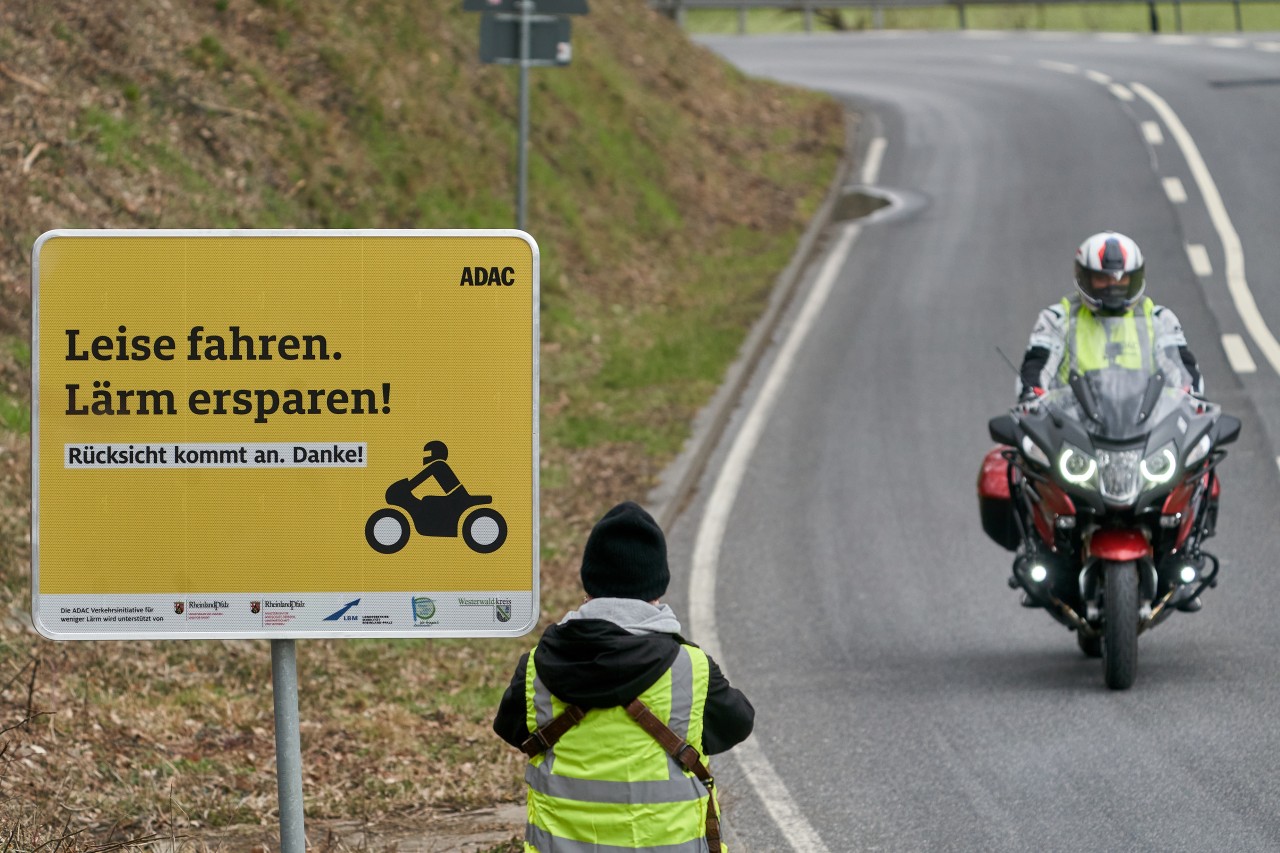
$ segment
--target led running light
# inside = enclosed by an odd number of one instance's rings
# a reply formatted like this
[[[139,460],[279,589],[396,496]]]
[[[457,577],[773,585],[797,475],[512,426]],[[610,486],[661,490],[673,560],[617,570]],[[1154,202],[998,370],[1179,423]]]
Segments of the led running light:
[[[1068,445],[1063,450],[1059,459],[1059,472],[1065,480],[1074,485],[1081,485],[1092,479],[1097,469],[1097,463],[1093,458]]]
[[[1154,454],[1142,460],[1139,467],[1140,473],[1151,485],[1158,485],[1168,482],[1173,476],[1176,470],[1176,458],[1170,445],[1166,445]]]

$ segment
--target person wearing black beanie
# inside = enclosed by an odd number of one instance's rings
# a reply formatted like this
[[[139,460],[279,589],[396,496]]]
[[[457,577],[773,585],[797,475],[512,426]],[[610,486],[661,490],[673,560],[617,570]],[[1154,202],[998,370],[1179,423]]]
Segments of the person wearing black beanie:
[[[671,582],[665,538],[656,520],[638,504],[628,500],[611,508],[594,524],[583,551],[580,574],[585,596],[583,604],[544,632],[535,649],[521,657],[495,716],[494,730],[502,739],[529,754],[527,845],[545,853],[575,843],[638,849],[704,840],[709,850],[719,850],[716,795],[663,749],[654,731],[636,722],[635,708],[646,708],[675,737],[693,747],[699,757],[724,752],[750,736],[755,712],[747,698],[729,683],[713,659],[680,635],[681,627],[674,611],[660,600]],[[658,778],[668,779],[669,789],[654,788]]]

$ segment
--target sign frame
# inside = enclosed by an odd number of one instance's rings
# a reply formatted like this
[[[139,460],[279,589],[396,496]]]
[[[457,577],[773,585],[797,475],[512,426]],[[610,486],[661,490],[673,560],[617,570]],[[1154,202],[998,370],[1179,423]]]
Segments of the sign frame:
[[[31,461],[32,491],[31,536],[32,541],[31,616],[34,627],[44,637],[55,640],[263,639],[284,640],[307,638],[410,638],[517,637],[527,634],[537,626],[540,613],[540,514],[539,503],[540,437],[539,414],[540,340],[540,251],[533,237],[519,229],[55,229],[42,234],[34,243],[32,251],[32,391]],[[67,477],[61,471],[69,466],[65,460],[61,469],[50,465],[52,446],[42,449],[43,426],[48,425],[55,438],[67,428],[56,419],[74,412],[48,414],[45,423],[41,418],[42,402],[49,412],[58,412],[58,405],[49,406],[41,398],[42,268],[42,254],[51,243],[64,238],[118,241],[139,238],[214,240],[252,240],[256,238],[289,238],[278,243],[297,247],[304,254],[310,251],[309,240],[329,237],[331,242],[315,244],[316,253],[331,245],[372,247],[392,245],[367,242],[387,238],[411,238],[399,244],[428,253],[456,252],[459,246],[469,246],[472,239],[478,245],[510,247],[520,260],[518,267],[529,272],[527,303],[523,294],[506,321],[526,329],[530,347],[527,378],[530,410],[527,414],[529,435],[517,438],[521,442],[528,441],[529,472],[514,475],[521,483],[527,475],[529,488],[527,519],[522,496],[508,503],[508,514],[514,502],[516,517],[527,528],[509,540],[515,548],[511,556],[518,556],[527,545],[529,551],[528,588],[521,582],[513,589],[472,591],[452,589],[384,589],[364,590],[358,587],[366,576],[358,571],[351,571],[354,590],[305,590],[294,592],[276,589],[257,592],[220,592],[215,588],[175,589],[162,592],[74,591],[67,593],[41,592],[41,562],[42,454],[47,468],[55,468],[48,478]],[[221,611],[236,610],[235,619],[211,619],[199,622],[166,618],[144,628],[142,614],[152,613],[169,617],[183,614],[186,603]],[[377,614],[393,604],[411,615],[409,619],[398,612],[384,622],[375,621],[384,618],[380,615],[346,624],[332,622],[329,615],[359,608],[362,600]],[[301,604],[307,611],[303,617],[283,619],[267,624],[267,604],[281,604],[280,611],[293,610],[292,605]],[[64,607],[68,613],[79,607],[85,618],[64,627],[56,617]],[[411,420],[418,410],[405,405],[403,416],[394,418],[392,429],[407,429],[400,423]],[[46,484],[44,498],[65,499],[65,487]],[[264,613],[261,625],[246,625],[240,607],[248,614],[251,605],[253,614]],[[405,286],[405,282],[388,276],[376,284],[384,289]],[[184,483],[196,472],[170,471],[161,475],[184,479],[177,481]],[[364,537],[375,551],[371,516],[364,528]],[[253,444],[243,439],[244,428],[238,423],[229,432],[241,434],[239,439],[232,438],[231,443]],[[508,541],[505,522],[498,513],[503,537],[491,549],[496,550]],[[263,302],[277,297],[283,304],[290,293],[262,293]],[[47,272],[47,284],[52,292],[63,284]],[[174,292],[182,299],[200,291],[175,287]],[[81,471],[88,476],[113,476],[108,470]],[[124,464],[104,465],[116,472],[134,466]],[[513,375],[523,375],[523,360],[514,365]],[[149,292],[151,298],[160,305],[174,294],[157,297]],[[103,459],[108,440],[93,451]],[[392,315],[393,306],[384,309],[387,318],[401,319],[403,315]],[[59,332],[59,341],[46,346],[68,347]],[[60,563],[58,573],[49,568],[50,579],[66,569]],[[114,332],[117,319],[103,321]],[[209,473],[210,465],[198,472],[204,476],[219,476]],[[475,491],[496,491],[481,483]],[[523,421],[522,404],[513,416]],[[63,369],[56,360],[52,373],[56,382],[57,369]],[[358,354],[343,367],[353,369],[351,361],[360,362]],[[449,623],[446,617],[459,614],[463,617]],[[480,625],[486,615],[494,627]],[[413,547],[417,534],[410,536],[408,551]],[[48,315],[56,315],[57,309],[50,304]],[[66,460],[70,446],[62,441]],[[369,456],[373,456],[375,444],[368,444]],[[47,336],[55,333],[53,327],[43,330]],[[472,551],[485,553],[468,541]],[[240,244],[227,244],[228,253]],[[322,305],[313,309],[319,313],[327,310]],[[524,389],[518,389],[518,399],[523,399]],[[284,313],[292,309],[283,307],[274,310]],[[73,343],[70,347],[73,356],[78,354]],[[128,457],[115,456],[117,464]],[[132,293],[128,296],[136,302],[138,294]],[[516,567],[515,572],[523,576],[524,570]],[[352,427],[353,431],[363,434],[360,427]],[[513,451],[523,459],[523,450]],[[346,413],[330,407],[329,412]],[[303,534],[297,532],[295,539],[300,540]],[[354,466],[356,456],[348,458]],[[524,346],[515,340],[513,347]],[[226,535],[235,535],[235,531],[226,531]],[[370,358],[372,365],[382,365]],[[378,419],[364,419],[369,424]],[[54,548],[52,537],[47,544]],[[528,317],[522,313],[527,305]],[[355,322],[348,316],[344,322]],[[390,406],[382,410],[390,414]],[[89,346],[86,339],[80,346]],[[320,467],[341,467],[336,464]],[[208,275],[219,274],[216,269]]]

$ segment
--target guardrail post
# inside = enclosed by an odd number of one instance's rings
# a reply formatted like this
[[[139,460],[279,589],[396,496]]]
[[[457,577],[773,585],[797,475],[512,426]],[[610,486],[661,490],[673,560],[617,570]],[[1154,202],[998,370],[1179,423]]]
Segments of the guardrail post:
[[[959,24],[959,28],[963,30],[967,29],[965,9],[965,4],[962,2],[958,2],[957,5]]]
[[[811,4],[811,0],[805,0],[803,5],[804,27],[806,33],[811,33],[813,28],[813,13]]]
[[[883,8],[877,3],[873,5],[873,25],[874,29],[879,30],[883,29]]]
[[[1233,0],[1234,11],[1236,27],[1237,32],[1242,32],[1243,28],[1242,21],[1242,17],[1240,0]]]
[[[1183,32],[1180,0],[1174,0],[1173,4],[1175,17],[1176,32],[1181,33]]]
[[[745,4],[739,4],[738,11],[738,35],[745,35],[747,30],[746,23],[747,17]]]

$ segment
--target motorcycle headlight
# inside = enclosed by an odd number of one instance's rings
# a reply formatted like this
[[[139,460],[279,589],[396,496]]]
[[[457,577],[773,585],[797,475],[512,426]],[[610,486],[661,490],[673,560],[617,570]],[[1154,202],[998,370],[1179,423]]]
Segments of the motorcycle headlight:
[[[1141,474],[1150,486],[1161,485],[1172,479],[1177,469],[1177,463],[1173,444],[1169,443],[1141,461],[1139,468]]]
[[[1185,465],[1189,467],[1195,464],[1204,458],[1208,453],[1212,446],[1212,442],[1209,435],[1205,434],[1200,440],[1192,449],[1188,454],[1185,461]]]
[[[1058,472],[1068,483],[1078,486],[1088,484],[1093,478],[1097,471],[1098,466],[1096,460],[1083,451],[1069,444],[1064,444],[1058,460]]]
[[[1100,491],[1104,497],[1114,502],[1125,504],[1131,503],[1138,495],[1143,483],[1140,475],[1141,449],[1119,449],[1117,450],[1097,450],[1097,457],[1099,469]]]
[[[1028,437],[1029,436],[1023,435],[1020,445],[1023,453],[1029,460],[1049,468],[1050,462],[1045,452]]]

